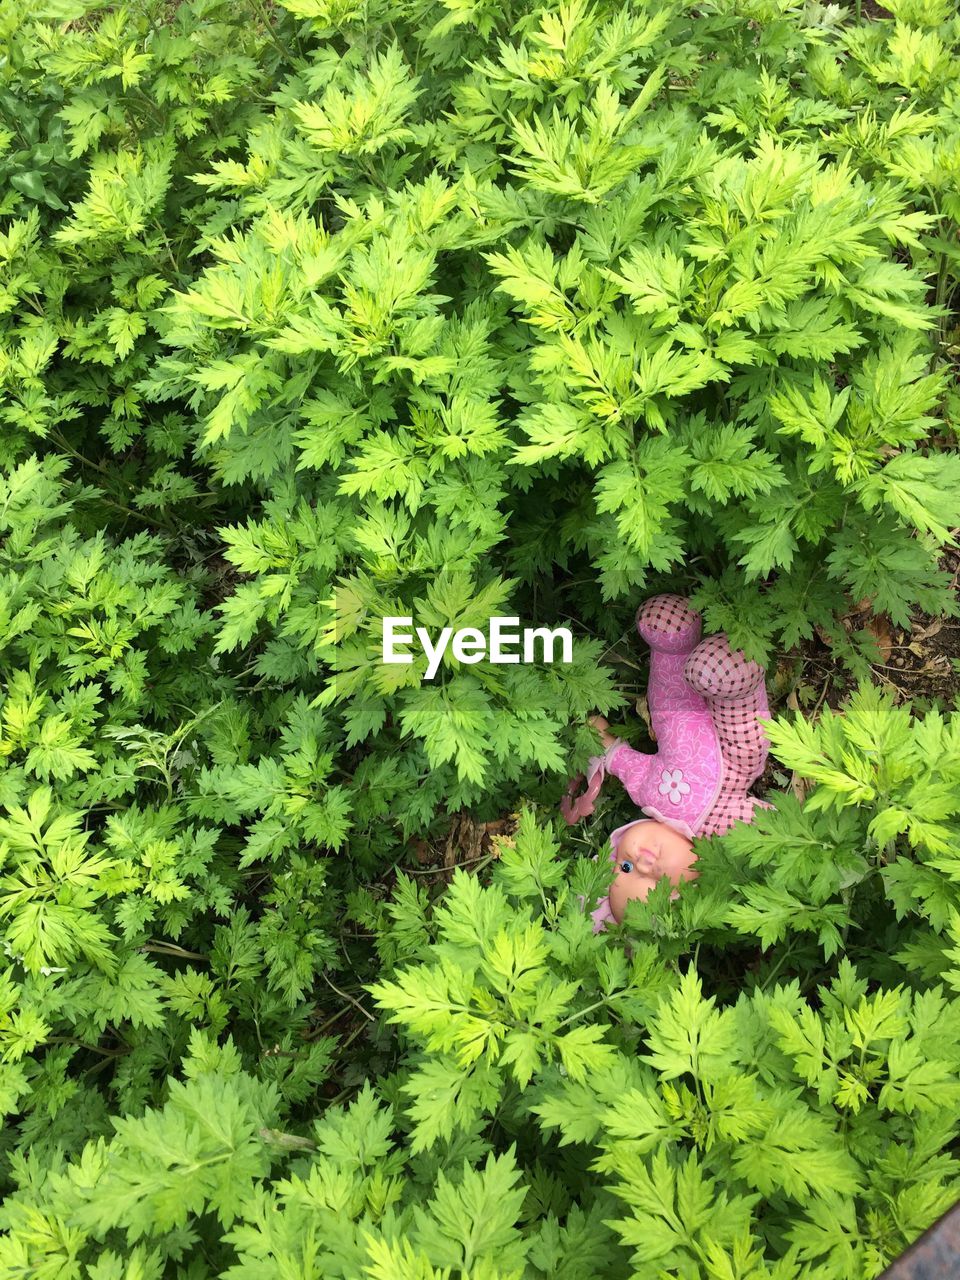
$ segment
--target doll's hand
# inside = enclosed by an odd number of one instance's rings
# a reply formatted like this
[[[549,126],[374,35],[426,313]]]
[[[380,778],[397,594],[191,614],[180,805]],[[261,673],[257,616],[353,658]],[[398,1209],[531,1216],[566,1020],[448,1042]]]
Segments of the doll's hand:
[[[588,718],[588,723],[597,730],[604,748],[608,748],[615,744],[618,740],[614,735],[609,732],[609,727],[608,722],[602,715],[595,715]]]

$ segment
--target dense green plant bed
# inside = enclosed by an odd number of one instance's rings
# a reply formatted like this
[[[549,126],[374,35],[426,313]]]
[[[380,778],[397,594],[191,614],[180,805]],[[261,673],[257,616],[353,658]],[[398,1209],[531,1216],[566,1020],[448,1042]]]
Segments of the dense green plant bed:
[[[960,194],[960,24],[948,0],[890,0],[889,11],[775,0],[572,0],[538,7],[527,0],[130,0],[6,0],[0,7],[0,941],[0,1280],[314,1280],[507,1280],[553,1276],[571,1280],[866,1280],[960,1197],[960,727],[949,660],[960,471],[955,443]],[[777,713],[765,814],[701,848],[701,878],[671,903],[665,884],[619,928],[594,936],[583,903],[604,892],[606,833],[629,812],[610,796],[585,827],[561,833],[554,819],[566,777],[596,749],[589,712],[632,723],[645,676],[630,624],[640,598],[678,589],[769,670]],[[568,624],[576,634],[573,663],[545,665],[382,665],[381,617],[413,615],[427,628],[481,626],[495,613]],[[941,674],[911,707],[898,689],[891,636]]]

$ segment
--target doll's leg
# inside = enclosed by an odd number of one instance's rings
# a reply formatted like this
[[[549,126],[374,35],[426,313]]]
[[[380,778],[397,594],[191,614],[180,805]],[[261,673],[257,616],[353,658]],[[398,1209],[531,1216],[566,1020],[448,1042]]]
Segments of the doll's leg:
[[[675,595],[663,594],[648,599],[638,609],[636,623],[639,636],[650,646],[650,668],[647,693],[653,731],[659,741],[668,722],[680,716],[707,712],[703,702],[684,678],[684,667],[689,655],[693,652],[701,635],[702,625],[701,615],[684,599]]]
[[[752,781],[762,773],[770,745],[757,719],[770,717],[762,668],[756,663],[748,661],[741,652],[731,650],[725,635],[714,635],[702,641],[685,661],[684,676],[689,687],[704,698],[710,711],[725,760],[737,768],[744,780]]]
[[[684,668],[701,635],[702,621],[700,614],[683,598],[673,595],[660,595],[647,600],[637,612],[637,630],[650,647],[650,669],[647,694],[652,729],[658,744],[658,752],[671,768],[685,768],[696,760],[704,767],[699,770],[705,787],[713,764],[719,766],[719,746],[705,699],[684,679]]]
[[[659,652],[674,655],[691,653],[699,641],[702,630],[702,616],[682,597],[669,594],[661,594],[645,601],[637,611],[636,624],[639,635],[648,645],[653,653]]]

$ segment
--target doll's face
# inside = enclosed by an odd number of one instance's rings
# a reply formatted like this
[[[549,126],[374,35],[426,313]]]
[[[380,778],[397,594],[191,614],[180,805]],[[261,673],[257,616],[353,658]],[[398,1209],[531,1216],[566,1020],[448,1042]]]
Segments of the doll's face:
[[[621,923],[628,902],[637,898],[644,899],[664,875],[676,886],[680,881],[695,878],[696,872],[692,869],[696,860],[693,854],[691,841],[664,824],[651,820],[634,825],[621,837],[617,850],[617,872],[609,892],[609,904],[615,920]]]

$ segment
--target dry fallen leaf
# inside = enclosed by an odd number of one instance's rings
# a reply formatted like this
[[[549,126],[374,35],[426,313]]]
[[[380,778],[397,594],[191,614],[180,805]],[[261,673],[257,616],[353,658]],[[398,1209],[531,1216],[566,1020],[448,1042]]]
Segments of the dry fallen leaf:
[[[443,867],[449,871],[458,865],[472,863],[479,858],[485,833],[484,825],[476,822],[470,814],[465,811],[459,811],[454,817],[445,842],[443,858]]]
[[[496,860],[501,857],[504,849],[512,849],[516,847],[516,839],[512,836],[501,834],[493,834],[490,839],[490,856]]]
[[[917,656],[924,656],[923,642],[934,637],[942,630],[944,623],[943,619],[933,619],[927,626],[914,631],[911,636],[911,640],[908,646],[909,650]]]
[[[421,865],[425,865],[433,861],[434,853],[429,844],[425,840],[416,838],[411,843],[417,862]]]
[[[884,663],[889,662],[894,643],[894,636],[889,618],[884,614],[879,614],[867,620],[864,629],[872,635],[876,643],[880,659]]]
[[[950,670],[951,663],[949,657],[944,654],[936,654],[926,660],[920,669],[920,673],[924,673],[929,674],[934,673],[941,674]]]
[[[797,773],[793,772],[790,779],[790,788],[799,803],[803,804],[811,786],[811,782]]]
[[[641,695],[636,698],[635,705],[635,712],[642,720],[651,738],[655,738],[651,722],[647,699],[645,695]]]

